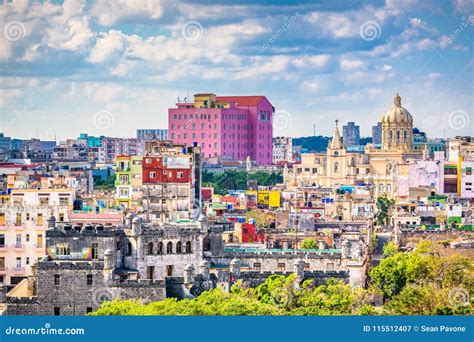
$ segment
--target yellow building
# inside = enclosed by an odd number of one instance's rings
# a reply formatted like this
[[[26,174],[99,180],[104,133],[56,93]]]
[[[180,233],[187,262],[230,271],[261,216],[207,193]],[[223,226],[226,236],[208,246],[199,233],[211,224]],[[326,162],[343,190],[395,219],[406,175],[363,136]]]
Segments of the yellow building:
[[[411,160],[419,159],[423,156],[421,152],[413,150],[413,118],[409,111],[401,106],[401,97],[397,94],[394,99],[394,104],[382,117],[382,149],[377,149],[372,145],[367,145],[363,153],[350,153],[346,151],[340,136],[337,119],[333,137],[328,146],[326,153],[313,153],[303,154],[301,164],[294,164],[292,170],[285,169],[284,175],[285,183],[288,188],[302,186],[336,187],[344,185],[355,185],[361,183],[374,185],[374,195],[378,196],[385,193],[393,196],[396,191],[395,187],[397,174],[408,166]]]

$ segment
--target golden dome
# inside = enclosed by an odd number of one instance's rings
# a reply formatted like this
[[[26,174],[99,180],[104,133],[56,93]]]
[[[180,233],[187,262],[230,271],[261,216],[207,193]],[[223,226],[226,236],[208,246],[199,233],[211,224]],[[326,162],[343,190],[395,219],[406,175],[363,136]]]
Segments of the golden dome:
[[[392,123],[396,124],[401,123],[408,123],[413,124],[413,120],[412,116],[409,111],[401,106],[401,98],[398,93],[394,98],[394,106],[389,110],[385,114],[382,119],[382,123]]]

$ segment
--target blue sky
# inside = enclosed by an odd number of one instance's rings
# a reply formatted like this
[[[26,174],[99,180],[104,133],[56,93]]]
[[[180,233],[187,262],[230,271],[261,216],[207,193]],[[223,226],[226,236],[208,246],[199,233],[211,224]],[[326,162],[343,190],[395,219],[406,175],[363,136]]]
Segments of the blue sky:
[[[25,138],[38,136],[43,139],[76,137],[81,132],[114,136],[134,136],[136,128],[167,128],[167,108],[174,106],[177,98],[200,92],[212,92],[222,95],[266,95],[284,122],[277,125],[274,135],[312,136],[314,123],[318,134],[331,135],[336,117],[342,122],[353,121],[360,124],[362,136],[370,135],[371,128],[393,104],[393,97],[398,91],[402,98],[402,105],[412,113],[416,126],[427,132],[430,137],[474,135],[473,103],[473,48],[474,2],[468,0],[304,1],[193,1],[165,0],[161,1],[119,0],[48,2],[0,1],[0,131],[9,136]]]

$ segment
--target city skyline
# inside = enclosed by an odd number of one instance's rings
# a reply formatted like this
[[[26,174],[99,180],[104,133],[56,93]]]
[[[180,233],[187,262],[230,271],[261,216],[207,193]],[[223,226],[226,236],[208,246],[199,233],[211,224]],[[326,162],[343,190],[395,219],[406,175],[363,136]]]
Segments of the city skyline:
[[[142,6],[129,2],[88,2],[38,3],[28,6],[18,2],[2,4],[0,8],[2,27],[0,38],[1,79],[0,94],[1,131],[7,136],[22,138],[38,137],[47,140],[73,138],[84,132],[94,135],[129,137],[139,128],[167,128],[167,109],[175,107],[176,101],[200,92],[211,92],[223,95],[265,95],[274,106],[283,123],[275,127],[274,136],[313,136],[313,123],[317,128],[316,135],[331,136],[334,117],[342,123],[354,121],[361,126],[361,136],[370,136],[372,127],[391,106],[391,99],[399,91],[405,106],[414,117],[414,125],[432,137],[473,135],[472,70],[472,3],[458,0],[445,2],[440,6],[430,2],[388,1],[337,3],[328,2],[301,4],[291,1],[264,5],[240,1],[220,3],[210,7],[195,1],[155,2]]]

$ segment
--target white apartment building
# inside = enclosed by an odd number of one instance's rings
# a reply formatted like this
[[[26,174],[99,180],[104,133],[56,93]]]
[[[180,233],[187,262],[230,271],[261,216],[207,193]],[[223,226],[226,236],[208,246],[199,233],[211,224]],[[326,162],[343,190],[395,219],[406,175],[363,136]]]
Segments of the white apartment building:
[[[46,221],[53,214],[57,221],[68,221],[69,210],[72,210],[75,197],[75,190],[67,188],[60,189],[13,189],[11,194],[1,196],[0,207],[0,283],[13,286],[31,274],[31,266],[46,255],[45,246],[45,239]]]

